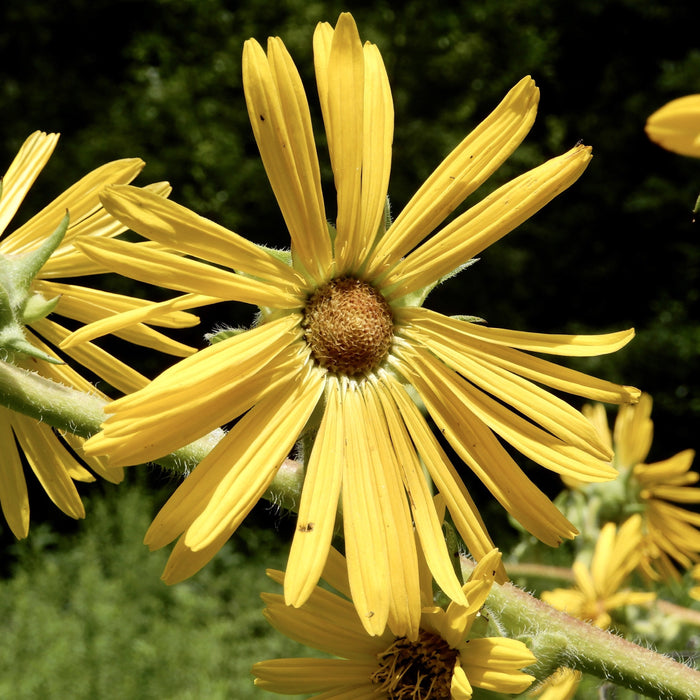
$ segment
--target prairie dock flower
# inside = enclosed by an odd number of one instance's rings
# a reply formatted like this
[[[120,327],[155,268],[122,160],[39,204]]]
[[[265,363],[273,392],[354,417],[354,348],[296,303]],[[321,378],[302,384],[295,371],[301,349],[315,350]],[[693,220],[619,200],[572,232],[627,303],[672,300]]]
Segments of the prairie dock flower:
[[[616,351],[632,338],[633,330],[594,336],[549,335],[491,328],[420,307],[431,288],[533,214],[578,178],[591,158],[590,149],[579,145],[508,183],[430,237],[448,215],[500,165],[525,137],[535,118],[539,90],[528,76],[518,83],[495,110],[443,161],[391,225],[384,216],[393,138],[393,105],[386,71],[376,45],[361,42],[352,16],[342,13],[335,28],[319,23],[314,36],[315,70],[337,193],[335,226],[328,225],[308,104],[299,75],[280,38],[270,38],[266,53],[254,39],[246,42],[243,53],[243,82],[250,119],[262,159],[291,236],[291,254],[271,252],[157,194],[125,186],[108,187],[101,197],[107,210],[135,231],[189,257],[144,249],[138,260],[117,241],[84,241],[79,248],[98,262],[125,275],[186,292],[254,304],[261,310],[254,328],[219,341],[168,369],[143,390],[112,403],[102,431],[88,442],[89,454],[106,455],[114,465],[140,464],[172,451],[213,428],[238,419],[219,445],[198,465],[161,510],[145,537],[153,549],[178,539],[163,576],[171,584],[200,569],[224,543],[274,479],[275,473],[303,432],[311,437],[296,530],[285,578],[285,601],[298,607],[309,597],[324,568],[340,501],[351,592],[368,632],[381,635],[388,620],[395,632],[415,630],[419,611],[414,524],[436,582],[454,602],[465,603],[432,502],[432,485],[443,496],[458,532],[477,561],[493,548],[477,508],[421,410],[424,406],[442,435],[507,510],[537,537],[553,546],[576,531],[510,457],[499,437],[544,467],[588,481],[612,479],[611,452],[581,414],[541,385],[606,402],[634,402],[639,392],[564,368],[529,353],[587,356]],[[109,322],[86,327],[68,342],[91,339],[109,327]]]
[[[124,232],[126,228],[103,209],[97,194],[105,185],[130,183],[145,165],[140,159],[119,159],[95,169],[15,230],[8,232],[8,226],[55,148],[59,135],[36,131],[26,139],[0,183],[0,348],[3,360],[64,385],[93,394],[100,393],[76,371],[64,363],[54,348],[71,333],[54,319],[59,315],[85,324],[129,309],[150,307],[150,302],[74,284],[60,283],[57,278],[75,278],[106,272],[72,245],[79,236],[109,238]],[[103,459],[82,454],[83,439],[65,432],[61,438],[50,426],[0,405],[0,503],[10,529],[18,539],[28,535],[30,510],[21,457],[23,455],[51,500],[66,514],[75,518],[84,517],[84,508],[73,481],[94,481],[93,476],[74,455],[79,454],[93,471],[116,483],[124,477],[121,469],[106,469]],[[90,342],[67,350],[69,356],[123,393],[143,388],[149,379]],[[118,334],[127,340],[183,357],[192,350],[143,324],[121,329]],[[193,325],[198,319],[181,311],[150,319],[167,327]],[[170,192],[167,184],[154,185],[152,191],[162,196]]]
[[[651,141],[668,150],[685,156],[700,157],[700,94],[693,94],[674,99],[653,113],[647,120],[645,130]]]
[[[453,602],[445,610],[432,604],[431,576],[423,576],[423,606],[417,634],[413,636],[398,635],[389,630],[378,636],[368,636],[351,602],[338,594],[318,587],[313,590],[306,605],[297,609],[285,605],[283,596],[263,593],[262,597],[267,606],[264,613],[269,622],[283,634],[308,646],[340,658],[312,658],[278,659],[260,662],[253,666],[256,686],[281,694],[321,693],[312,697],[327,700],[344,698],[363,699],[467,700],[472,697],[473,687],[509,694],[517,694],[529,687],[535,678],[521,670],[537,660],[522,642],[504,637],[470,637],[472,626],[489,593],[500,564],[500,552],[493,550],[476,566],[463,590],[468,604],[461,606]],[[343,557],[332,549],[322,577],[340,593],[346,596],[350,594]],[[281,584],[286,576],[280,571],[268,571],[268,575]]]

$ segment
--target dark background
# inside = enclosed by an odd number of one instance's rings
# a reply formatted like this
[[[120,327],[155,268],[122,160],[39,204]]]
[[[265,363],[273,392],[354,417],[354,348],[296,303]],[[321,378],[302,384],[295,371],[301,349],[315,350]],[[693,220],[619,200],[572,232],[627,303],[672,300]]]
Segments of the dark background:
[[[260,243],[285,245],[289,242],[249,129],[241,82],[241,52],[244,39],[281,35],[308,85],[327,186],[331,185],[313,79],[311,37],[318,20],[334,22],[341,10],[352,10],[362,37],[379,45],[388,69],[396,106],[396,127],[390,195],[396,213],[441,159],[488,113],[523,75],[531,74],[542,89],[538,120],[525,142],[476,197],[581,141],[594,148],[594,159],[580,180],[524,225],[481,255],[481,262],[434,292],[427,305],[442,312],[476,315],[497,326],[544,332],[603,332],[635,326],[638,336],[629,347],[611,357],[577,361],[573,366],[596,375],[642,388],[654,396],[655,439],[650,459],[659,460],[698,444],[700,331],[697,284],[700,253],[692,210],[700,188],[700,161],[663,151],[644,136],[645,118],[672,98],[700,91],[697,7],[694,1],[582,0],[510,0],[431,2],[226,2],[222,0],[70,0],[61,2],[11,1],[0,4],[0,171],[4,171],[24,139],[35,129],[62,132],[58,148],[27,199],[26,217],[94,167],[119,157],[140,156],[148,164],[137,185],[166,178],[175,187],[171,198]],[[203,346],[202,334],[218,323],[250,323],[252,310],[239,304],[204,311],[202,326],[185,340]],[[144,360],[141,351],[130,358],[152,376],[163,367],[162,358]]]

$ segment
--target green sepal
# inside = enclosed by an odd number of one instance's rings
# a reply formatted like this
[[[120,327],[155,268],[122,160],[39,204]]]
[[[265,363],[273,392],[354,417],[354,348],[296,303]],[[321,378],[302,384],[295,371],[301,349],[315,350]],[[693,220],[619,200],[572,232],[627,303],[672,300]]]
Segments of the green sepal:
[[[242,328],[221,328],[220,330],[205,334],[205,340],[211,345],[212,345],[245,332],[250,329]]]
[[[61,360],[54,357],[33,346],[26,338],[24,332],[24,324],[45,317],[53,310],[58,302],[58,297],[47,301],[42,295],[31,292],[31,285],[37,275],[64,238],[69,222],[69,215],[67,211],[58,227],[43,243],[33,250],[23,255],[0,255],[0,349],[10,353],[20,353],[55,364],[62,364]]]
[[[44,318],[54,311],[60,299],[60,295],[46,301],[44,296],[38,293],[33,293],[27,300],[23,310],[22,320],[26,324]]]
[[[3,277],[10,280],[13,288],[17,294],[23,294],[25,297],[30,288],[31,284],[40,271],[63,240],[69,223],[69,214],[67,211],[56,230],[38,247],[22,256],[7,258],[3,261],[3,266],[7,266]],[[23,298],[22,306],[26,303]]]
[[[478,258],[473,258],[462,264],[450,272],[441,277],[436,281],[404,296],[397,300],[398,305],[406,307],[418,307],[422,306],[430,292],[438,285],[455,276],[478,261]]]

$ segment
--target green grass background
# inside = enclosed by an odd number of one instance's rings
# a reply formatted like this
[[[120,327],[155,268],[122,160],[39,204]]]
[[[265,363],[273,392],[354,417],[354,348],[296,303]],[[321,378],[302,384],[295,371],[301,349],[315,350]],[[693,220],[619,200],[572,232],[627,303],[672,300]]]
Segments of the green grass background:
[[[9,575],[0,582],[0,698],[18,700],[147,699],[202,700],[275,697],[254,687],[249,669],[256,660],[298,655],[303,648],[274,631],[263,618],[260,591],[278,589],[265,575],[265,567],[284,568],[286,555],[284,536],[272,529],[242,528],[213,562],[190,580],[170,587],[159,580],[168,551],[151,552],[141,543],[154,509],[153,496],[133,482],[114,487],[93,488],[85,500],[88,517],[71,533],[58,534],[49,524],[33,523],[29,538],[8,548],[5,561]]]

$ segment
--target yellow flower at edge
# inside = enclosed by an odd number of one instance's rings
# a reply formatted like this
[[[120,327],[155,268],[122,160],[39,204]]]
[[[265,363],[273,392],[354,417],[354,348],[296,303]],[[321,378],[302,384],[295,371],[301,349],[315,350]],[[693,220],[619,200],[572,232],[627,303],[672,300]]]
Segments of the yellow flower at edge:
[[[299,75],[280,38],[270,38],[267,54],[255,40],[246,41],[243,54],[243,82],[249,114],[262,159],[291,236],[291,257],[272,252],[158,195],[126,186],[109,187],[101,198],[106,208],[133,231],[191,257],[144,250],[138,260],[117,241],[81,242],[80,249],[116,272],[175,290],[250,303],[261,308],[256,327],[220,341],[168,369],[143,390],[112,403],[102,432],[87,442],[89,454],[106,455],[115,466],[142,463],[168,453],[218,426],[238,419],[227,435],[182,484],[156,517],[145,538],[154,550],[178,539],[163,576],[170,584],[194,574],[218,551],[269,486],[280,466],[304,430],[315,430],[285,580],[285,601],[298,607],[309,597],[324,567],[340,501],[352,597],[369,632],[381,635],[387,623],[397,635],[415,630],[420,614],[414,523],[434,579],[453,601],[465,603],[432,502],[432,485],[443,497],[459,534],[477,561],[493,548],[475,504],[420,409],[423,405],[443,436],[505,508],[539,539],[554,546],[577,532],[517,465],[498,438],[547,468],[591,481],[613,479],[612,454],[583,415],[540,385],[603,401],[633,402],[640,392],[561,367],[529,353],[587,356],[616,351],[633,338],[633,330],[594,336],[549,335],[491,328],[421,308],[430,289],[532,215],[580,176],[590,160],[590,149],[579,145],[508,183],[431,236],[449,214],[515,150],[534,122],[539,91],[529,77],[520,81],[493,112],[443,161],[388,229],[385,214],[393,134],[393,106],[386,70],[376,45],[361,42],[352,16],[344,13],[335,27],[319,23],[314,36],[315,69],[337,193],[336,225],[329,230],[309,109]],[[97,323],[74,335],[70,343],[96,337],[110,325]]]
[[[682,97],[671,101],[656,111],[648,118],[645,129],[648,136],[651,140],[666,149],[682,155],[700,157],[700,94],[695,94]]]
[[[607,523],[602,527],[589,567],[577,559],[572,566],[575,579],[575,587],[571,589],[558,589],[543,592],[541,598],[554,607],[582,620],[587,621],[606,630],[611,624],[611,612],[629,605],[645,605],[656,599],[653,592],[635,591],[621,588],[628,577],[637,566],[641,557],[640,546],[642,539],[641,516],[637,514],[631,517],[618,528],[615,523]],[[561,667],[530,694],[543,700],[568,700],[574,696],[581,678],[580,672]]]
[[[535,678],[520,670],[536,662],[535,658],[523,642],[503,637],[469,638],[472,625],[488,595],[500,564],[500,552],[493,550],[483,557],[462,589],[469,604],[461,606],[453,602],[445,610],[432,604],[431,577],[426,570],[421,577],[423,606],[417,633],[411,637],[393,634],[389,629],[379,636],[368,636],[351,602],[336,593],[316,587],[303,607],[293,608],[286,605],[283,596],[263,593],[262,597],[267,606],[264,613],[270,623],[289,638],[339,658],[311,658],[277,659],[256,663],[253,668],[256,686],[280,694],[321,693],[311,697],[326,700],[345,698],[356,700],[407,698],[418,700],[467,700],[472,697],[472,686],[500,693],[517,694],[528,688]],[[323,575],[325,581],[345,596],[350,596],[345,559],[332,548]],[[285,573],[270,570],[267,575],[281,583],[285,580]]]
[[[618,528],[615,523],[607,523],[602,527],[589,567],[579,560],[575,561],[572,567],[575,579],[575,589],[558,589],[543,592],[541,598],[554,607],[582,620],[590,622],[596,626],[605,629],[611,625],[610,611],[629,605],[640,605],[654,600],[654,593],[625,590],[620,588],[639,563],[642,537],[641,525],[643,520],[639,514],[634,514]]]
[[[87,175],[14,231],[5,233],[31,187],[53,152],[59,136],[36,131],[25,141],[1,181],[0,194],[0,258],[9,263],[37,249],[57,227],[68,211],[70,221],[64,237],[31,284],[30,293],[45,303],[57,299],[50,317],[30,318],[23,332],[28,343],[45,354],[60,360],[54,349],[70,332],[54,320],[57,314],[85,324],[128,309],[148,306],[148,301],[56,281],[59,277],[76,278],[105,271],[73,246],[79,236],[110,237],[125,231],[125,226],[109,215],[99,202],[98,193],[105,185],[130,183],[145,164],[139,159],[124,159],[105,164]],[[67,433],[60,438],[51,427],[32,418],[0,406],[0,503],[7,523],[17,538],[27,537],[31,512],[21,458],[22,454],[49,497],[63,512],[74,518],[84,517],[85,511],[73,481],[93,481],[94,477],[72,453],[77,451],[94,472],[111,481],[120,482],[124,470],[105,467],[104,459],[82,455],[83,439]],[[67,350],[66,354],[122,392],[136,391],[148,383],[148,379],[90,342]],[[64,385],[94,394],[100,392],[67,364],[54,364],[15,352],[3,355],[3,359]],[[182,356],[190,353],[190,349],[141,324],[118,332],[124,339]],[[169,326],[192,325],[196,318],[180,313],[153,319]],[[169,186],[163,184],[154,186],[155,193],[168,194]]]
[[[584,412],[598,429],[605,441],[613,447],[615,454],[614,465],[620,472],[620,479],[628,485],[625,494],[626,507],[635,501],[642,506],[642,555],[639,566],[651,578],[678,579],[678,573],[674,561],[685,570],[700,558],[700,514],[675,504],[700,504],[700,487],[694,486],[700,478],[699,474],[691,469],[695,453],[689,448],[665,460],[649,464],[645,462],[652,444],[653,424],[651,419],[652,397],[644,393],[637,405],[620,407],[611,437],[604,406],[584,406]]]

